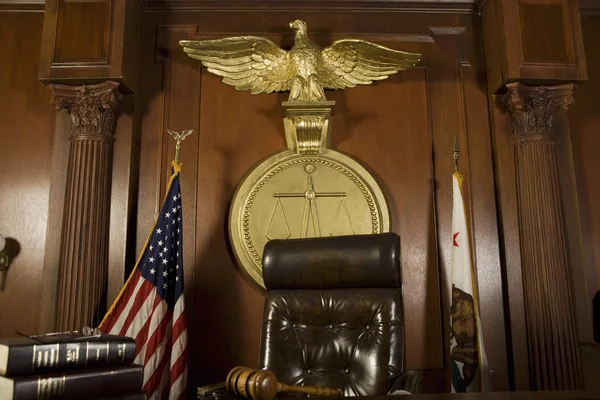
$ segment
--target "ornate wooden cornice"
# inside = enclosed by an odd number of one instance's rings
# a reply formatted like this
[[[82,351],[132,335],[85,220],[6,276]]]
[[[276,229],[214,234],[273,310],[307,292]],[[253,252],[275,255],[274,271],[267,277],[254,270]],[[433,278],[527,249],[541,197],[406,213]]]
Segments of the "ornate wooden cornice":
[[[57,110],[66,109],[71,116],[72,121],[71,128],[71,138],[94,135],[104,136],[108,139],[114,135],[115,115],[115,111],[122,97],[117,89],[119,85],[117,82],[107,81],[102,83],[94,85],[73,86],[57,84],[50,84],[49,87],[52,91],[52,102],[55,106]]]
[[[554,86],[529,86],[519,83],[506,84],[508,91],[503,98],[504,103],[510,114],[514,133],[516,137],[527,135],[552,134],[553,129],[554,119],[560,109],[566,110],[573,101],[573,84],[560,85]]]
[[[476,2],[481,0],[458,0],[450,1],[428,0],[333,0],[326,1],[314,0],[291,0],[283,2],[278,0],[157,0],[139,0],[143,10],[185,10],[196,11],[215,10],[224,11],[233,10],[240,11],[265,10],[267,7],[269,11],[303,10],[318,11],[366,10],[373,11],[383,10],[392,11],[452,12],[459,12],[468,13],[477,12]]]

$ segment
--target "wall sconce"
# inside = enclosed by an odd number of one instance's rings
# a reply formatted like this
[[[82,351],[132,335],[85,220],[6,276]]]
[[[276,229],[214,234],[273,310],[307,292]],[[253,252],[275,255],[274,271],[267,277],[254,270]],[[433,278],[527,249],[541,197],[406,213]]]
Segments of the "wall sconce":
[[[3,271],[7,269],[9,264],[9,260],[8,255],[4,250],[5,250],[6,240],[4,236],[0,234],[0,271]]]

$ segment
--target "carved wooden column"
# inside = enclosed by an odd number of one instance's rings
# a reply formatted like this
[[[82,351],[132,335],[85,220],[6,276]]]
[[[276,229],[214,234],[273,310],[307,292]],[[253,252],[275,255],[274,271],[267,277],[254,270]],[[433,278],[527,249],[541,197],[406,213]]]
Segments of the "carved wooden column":
[[[117,89],[118,83],[110,81],[94,85],[72,86],[56,84],[48,85],[52,91],[52,101],[58,110],[65,109],[70,113],[71,121],[70,149],[61,241],[56,316],[56,327],[59,331],[79,330],[84,326],[94,326],[102,315],[98,314],[103,305],[101,301],[106,289],[108,246],[108,232],[110,212],[110,193],[112,152],[115,123],[115,110],[121,97]]]
[[[562,390],[581,389],[583,384],[578,348],[568,249],[564,224],[554,137],[552,132],[554,119],[560,109],[566,109],[572,102],[573,84],[547,87],[532,87],[517,83],[506,84],[508,91],[503,100],[509,111],[513,127],[517,181],[519,230],[526,319],[526,330],[529,349],[530,379],[533,390]]]

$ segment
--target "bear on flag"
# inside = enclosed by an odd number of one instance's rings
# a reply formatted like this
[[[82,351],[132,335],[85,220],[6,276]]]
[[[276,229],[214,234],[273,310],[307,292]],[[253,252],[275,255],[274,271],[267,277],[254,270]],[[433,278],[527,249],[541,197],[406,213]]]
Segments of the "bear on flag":
[[[451,313],[451,340],[450,347],[452,368],[451,373],[452,393],[487,391],[491,391],[491,381],[484,346],[478,308],[477,288],[471,255],[470,238],[462,193],[462,177],[457,170],[453,175],[452,247],[451,256],[451,280],[452,286],[450,315]]]

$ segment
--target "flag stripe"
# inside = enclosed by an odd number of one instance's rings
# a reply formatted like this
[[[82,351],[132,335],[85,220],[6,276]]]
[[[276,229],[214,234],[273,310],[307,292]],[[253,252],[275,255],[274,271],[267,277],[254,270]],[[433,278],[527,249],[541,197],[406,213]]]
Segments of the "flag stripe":
[[[161,376],[160,382],[159,382],[158,386],[154,392],[153,397],[155,396],[158,399],[164,399],[168,398],[168,394],[170,389],[169,386],[170,375],[163,373],[159,376]],[[165,369],[169,366],[165,365]]]
[[[170,335],[172,328],[170,320],[170,316],[167,310],[162,316],[158,325],[154,332],[150,336],[147,343],[148,343],[145,357],[144,358],[145,365],[154,355],[157,350],[162,343],[166,333],[169,332],[169,336]]]
[[[148,347],[144,361],[144,364],[147,368],[144,374],[144,386],[155,371],[157,366],[162,359],[165,351],[165,346],[170,348],[171,332],[171,328],[169,324],[164,322],[164,319],[155,332],[148,341]],[[152,366],[152,369],[147,367]]]
[[[152,367],[144,371],[144,386],[148,391],[149,393],[153,393],[157,388],[164,374],[165,375],[169,368],[171,347],[168,345],[171,339],[170,332],[165,335],[165,339],[157,349],[146,365]]]
[[[152,287],[151,290],[136,311],[132,309],[130,321],[127,326],[123,326],[122,331],[126,329],[126,330],[123,334],[130,337],[136,338],[144,326],[151,317],[158,306],[160,305],[160,300]]]
[[[138,295],[130,300],[131,306],[128,314],[120,329],[119,334],[134,337],[141,327],[141,323],[145,316],[152,312],[152,298],[151,294],[154,288],[152,284],[144,279],[141,279],[144,281],[139,291]]]
[[[171,359],[171,369],[170,373],[171,377],[171,382],[175,382],[178,376],[180,376],[183,371],[187,368],[187,361],[186,357],[187,355],[185,351],[187,347],[187,343],[183,343],[184,341],[187,342],[187,339],[181,341],[181,346],[183,350],[179,356],[175,357],[172,354]]]
[[[136,337],[136,346],[139,342],[141,345],[137,348],[140,348],[136,361],[141,363],[145,361],[146,357],[146,353],[148,346],[148,337],[152,337],[155,333],[161,322],[163,321],[166,314],[167,308],[161,300],[159,296],[156,296],[154,310],[151,317],[146,318],[146,325],[141,329]]]
[[[165,336],[165,341],[158,346],[157,350],[146,365],[144,372],[144,379],[143,388],[146,393],[153,394],[156,390],[168,367],[167,364],[168,359],[164,355],[165,351],[169,349],[168,343],[171,337]]]
[[[176,338],[186,329],[186,324],[185,317],[181,316],[180,317],[173,325],[173,337]]]
[[[114,334],[118,334],[122,326],[130,311],[131,306],[130,299],[137,297],[140,288],[145,281],[141,276],[141,272],[136,271],[130,282],[128,287],[124,291],[120,300],[117,304],[111,315],[102,326],[102,330]]]
[[[186,377],[187,373],[182,373],[172,382],[174,382],[170,389],[170,393],[169,400],[177,400],[181,397],[185,396],[185,390],[187,382]],[[185,372],[185,369],[181,372]]]
[[[173,355],[175,357],[171,361],[176,361],[183,352],[187,346],[187,334],[181,335],[185,330],[185,324],[182,322],[175,325],[173,329],[173,337],[172,335],[174,341],[173,346],[174,350]],[[176,328],[179,332],[174,332]]]
[[[184,311],[185,306],[185,302],[183,297],[180,297],[177,301],[174,307],[173,314],[173,321],[177,321],[183,313]]]

